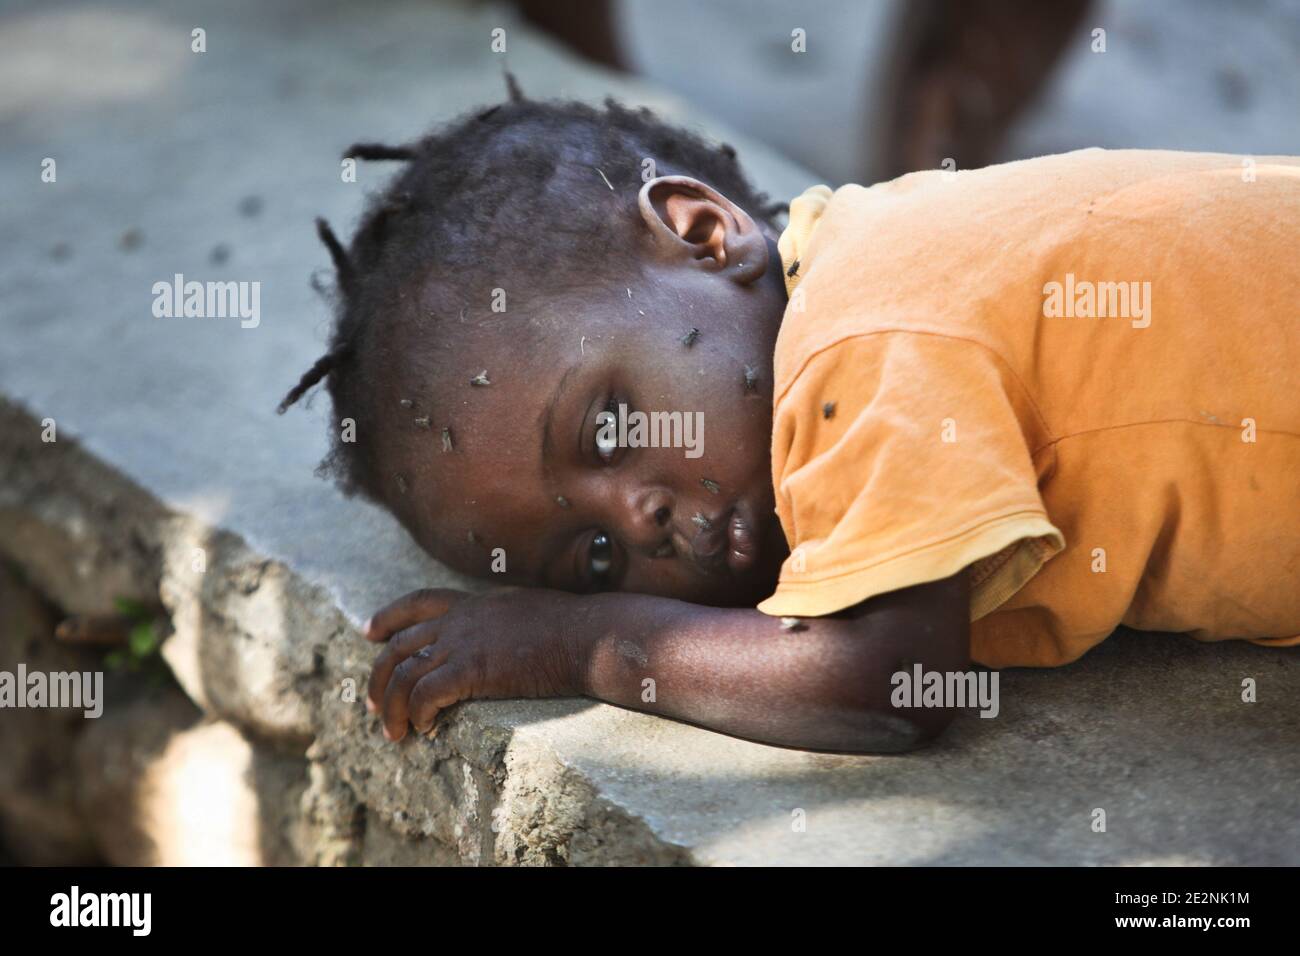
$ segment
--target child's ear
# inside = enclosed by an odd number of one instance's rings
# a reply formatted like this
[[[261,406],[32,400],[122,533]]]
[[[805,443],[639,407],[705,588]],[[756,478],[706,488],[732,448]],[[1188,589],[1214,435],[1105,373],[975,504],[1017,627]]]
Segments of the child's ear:
[[[638,199],[639,209],[658,253],[666,259],[680,261],[725,274],[735,282],[746,285],[760,278],[769,266],[769,249],[765,234],[749,214],[708,185],[687,176],[665,176],[651,180],[642,187]]]

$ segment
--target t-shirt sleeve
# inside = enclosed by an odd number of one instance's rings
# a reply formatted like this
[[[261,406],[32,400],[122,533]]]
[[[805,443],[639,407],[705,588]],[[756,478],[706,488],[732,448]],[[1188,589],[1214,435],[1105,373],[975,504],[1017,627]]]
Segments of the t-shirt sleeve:
[[[971,566],[972,620],[990,613],[1020,589],[1065,543],[1047,516],[1022,419],[1037,413],[1013,398],[1021,393],[1000,359],[984,345],[941,335],[903,331],[870,333],[841,341],[812,355],[777,400],[774,413],[773,471],[778,513],[791,548],[774,594],[758,607],[771,615],[818,616],[834,613],[876,595],[947,577]]]

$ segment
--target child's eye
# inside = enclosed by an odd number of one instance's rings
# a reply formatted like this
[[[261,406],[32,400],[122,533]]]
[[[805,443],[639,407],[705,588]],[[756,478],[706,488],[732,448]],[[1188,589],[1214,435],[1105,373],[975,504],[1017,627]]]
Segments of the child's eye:
[[[604,532],[598,531],[593,538],[589,550],[589,564],[592,575],[598,579],[607,576],[612,567],[613,555],[612,544],[608,536]]]
[[[618,448],[617,400],[611,397],[607,402],[605,409],[598,413],[596,417],[597,429],[595,439],[596,454],[607,463],[613,460]]]

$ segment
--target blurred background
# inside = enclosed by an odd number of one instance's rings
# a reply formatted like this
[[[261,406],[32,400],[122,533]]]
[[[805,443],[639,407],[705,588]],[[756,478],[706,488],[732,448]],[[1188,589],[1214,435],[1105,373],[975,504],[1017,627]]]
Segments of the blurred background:
[[[834,182],[873,182],[953,159],[960,168],[1092,146],[1292,154],[1300,150],[1300,3],[1295,0],[915,0],[826,0],[803,4],[780,0],[520,0],[527,16],[591,59],[648,77]],[[793,28],[805,30],[804,53],[792,55]]]

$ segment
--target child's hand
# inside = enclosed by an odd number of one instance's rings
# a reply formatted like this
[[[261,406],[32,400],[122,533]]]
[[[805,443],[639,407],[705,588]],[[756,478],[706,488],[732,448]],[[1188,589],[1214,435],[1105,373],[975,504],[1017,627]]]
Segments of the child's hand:
[[[580,695],[581,674],[576,656],[562,639],[560,621],[573,596],[545,590],[521,590],[477,595],[445,589],[428,589],[410,593],[377,612],[366,625],[365,635],[369,641],[389,642],[374,664],[367,694],[367,708],[381,715],[385,737],[396,742],[405,736],[409,721],[421,734],[430,731],[439,710],[470,698],[530,698]]]

